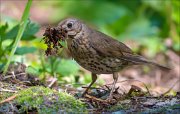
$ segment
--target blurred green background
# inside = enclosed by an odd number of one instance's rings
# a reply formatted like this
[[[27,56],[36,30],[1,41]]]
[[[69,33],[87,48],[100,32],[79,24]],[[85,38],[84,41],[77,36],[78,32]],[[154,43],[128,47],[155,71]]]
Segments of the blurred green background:
[[[165,53],[169,49],[179,55],[180,51],[180,45],[179,41],[180,31],[180,2],[177,0],[129,0],[125,1],[117,0],[70,0],[52,0],[46,1],[33,1],[31,8],[29,21],[25,31],[16,51],[13,61],[16,62],[22,62],[28,66],[27,72],[31,73],[43,79],[44,79],[48,76],[53,76],[58,78],[59,82],[86,83],[90,82],[90,76],[83,76],[86,75],[91,75],[85,71],[74,61],[70,58],[66,51],[68,49],[60,49],[58,55],[60,56],[45,56],[44,52],[47,47],[42,40],[44,31],[46,27],[51,26],[55,26],[63,19],[69,17],[74,17],[78,18],[82,20],[90,26],[115,38],[120,41],[124,42],[136,52],[147,57],[152,59],[159,53]],[[3,67],[7,61],[10,52],[13,47],[12,44],[14,43],[18,30],[18,24],[22,15],[25,6],[27,1],[20,1],[1,1],[1,9],[0,32],[0,70],[3,70]]]

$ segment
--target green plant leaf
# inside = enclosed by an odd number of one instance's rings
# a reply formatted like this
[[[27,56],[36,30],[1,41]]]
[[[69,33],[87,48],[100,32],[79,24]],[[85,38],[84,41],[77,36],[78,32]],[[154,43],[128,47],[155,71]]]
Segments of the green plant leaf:
[[[31,66],[29,66],[26,68],[26,72],[33,75],[37,76],[41,75],[40,74],[39,70]]]
[[[1,37],[4,36],[8,28],[8,23],[4,24],[6,25],[1,25],[0,28],[0,35]]]
[[[27,47],[23,46],[25,47],[17,47],[15,54],[18,55],[22,55],[30,53],[33,53],[38,49],[34,47]]]
[[[24,37],[24,40],[26,36],[32,36],[36,34],[39,30],[40,28],[39,24],[35,23],[30,21],[27,25],[27,26],[22,37],[22,40]]]
[[[78,73],[79,67],[75,61],[71,60],[61,59],[61,60],[57,67],[56,71],[62,75],[63,76],[76,75]]]
[[[38,32],[39,28],[40,28],[38,24],[33,22],[29,21],[26,27],[22,37],[21,40],[31,40],[35,39],[35,36],[34,35]],[[7,31],[7,33],[5,37],[6,38],[2,38],[5,40],[6,39],[15,39],[15,38],[17,35],[19,29],[19,25],[14,26],[8,33]]]
[[[157,27],[155,26],[151,26],[151,22],[146,18],[145,17],[141,17],[138,19],[134,20],[134,22],[128,26],[124,33],[119,36],[121,38],[125,38],[138,39],[136,40],[142,39],[146,37],[151,37],[157,35],[158,35],[159,31]]]
[[[3,40],[4,35],[5,37],[6,31],[8,28],[8,24],[7,23],[4,25],[0,26],[0,59],[3,52],[3,48],[2,46]]]

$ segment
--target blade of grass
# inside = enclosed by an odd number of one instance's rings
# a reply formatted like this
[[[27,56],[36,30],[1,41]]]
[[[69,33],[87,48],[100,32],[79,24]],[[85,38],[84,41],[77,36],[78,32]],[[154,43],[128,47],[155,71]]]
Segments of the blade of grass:
[[[13,45],[13,47],[10,54],[9,58],[4,68],[3,74],[5,75],[9,66],[10,63],[13,57],[19,42],[23,34],[28,22],[28,20],[30,9],[32,2],[32,0],[28,0],[28,2],[27,3],[21,19],[21,20],[19,24],[19,28],[18,33],[16,37],[15,41]]]

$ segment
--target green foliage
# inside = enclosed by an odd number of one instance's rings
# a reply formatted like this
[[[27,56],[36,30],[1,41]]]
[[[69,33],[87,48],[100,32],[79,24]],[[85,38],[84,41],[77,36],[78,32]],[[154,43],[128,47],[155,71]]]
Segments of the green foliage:
[[[39,76],[40,74],[39,70],[35,68],[31,67],[33,66],[29,66],[26,68],[26,72],[29,74],[36,75],[34,76]]]
[[[57,77],[61,82],[63,79],[63,77],[68,77],[71,82],[73,81],[73,82],[75,81],[75,77],[74,76],[79,74],[79,69],[80,69],[78,64],[73,60],[67,59],[60,59],[59,57],[51,56],[47,58],[45,59],[47,60],[43,60],[46,58],[42,57],[41,60],[42,58],[41,63],[44,63],[42,64],[37,65],[36,63],[34,67],[28,67],[27,72],[28,72],[32,74],[40,75],[46,72],[47,73],[51,75],[52,76]],[[43,78],[45,78],[44,75]]]
[[[69,60],[61,59],[61,60],[57,66],[56,69],[57,73],[59,73],[64,76],[75,75],[77,75],[79,68],[79,67],[75,61],[71,60]]]
[[[48,88],[42,87],[38,86],[40,87],[31,87],[18,92],[18,95],[14,102],[18,104],[20,107],[19,111],[21,112],[25,112],[29,110],[36,109],[39,114],[47,114],[58,113],[62,112],[71,113],[75,112],[79,113],[84,112],[82,113],[87,113],[86,107],[85,104],[78,100],[77,100],[72,96],[66,93],[62,92],[59,93],[59,92],[52,90]]]
[[[30,41],[28,40],[33,40],[35,38],[35,34],[38,32],[40,27],[39,26],[37,23],[34,23],[29,20],[24,32],[22,36],[21,40]],[[19,25],[15,25],[17,26],[14,26],[11,30],[6,33],[6,36],[3,37],[3,40],[11,39],[15,39],[16,35],[17,36],[19,28]]]
[[[15,54],[20,55],[22,55],[30,53],[34,53],[37,49],[34,47],[28,47],[22,46],[24,47],[18,47],[16,50]]]
[[[2,43],[3,45],[2,40],[2,36],[3,38],[6,34],[6,31],[8,27],[8,26],[7,22],[5,25],[0,26],[0,58],[3,54],[3,50]]]
[[[1,30],[0,34],[1,38],[0,43],[0,65],[5,64],[8,59],[6,56],[9,55],[10,51],[14,48],[13,44],[14,44],[16,37],[18,33],[18,27],[19,29],[18,25],[14,26],[13,28],[8,31],[7,31],[9,26],[8,26],[7,22],[6,24],[1,26],[0,29]],[[21,41],[26,41],[24,42],[32,41],[36,38],[35,35],[39,30],[39,25],[33,22],[29,21],[26,28],[25,27],[25,31],[22,37]],[[30,44],[30,46],[26,45],[27,46],[17,47],[17,48],[15,52],[15,55],[22,55],[30,53],[34,53],[37,49],[36,47],[32,47]]]
[[[9,92],[1,92],[0,95],[0,102],[4,100],[13,95],[13,93]]]
[[[15,40],[13,44],[13,47],[11,51],[10,55],[6,64],[4,68],[3,74],[6,74],[7,71],[10,63],[13,57],[17,47],[20,40],[27,25],[29,14],[30,9],[32,2],[32,0],[29,0],[27,3],[23,14],[22,17],[21,21],[18,26],[19,26],[18,34],[17,35]]]

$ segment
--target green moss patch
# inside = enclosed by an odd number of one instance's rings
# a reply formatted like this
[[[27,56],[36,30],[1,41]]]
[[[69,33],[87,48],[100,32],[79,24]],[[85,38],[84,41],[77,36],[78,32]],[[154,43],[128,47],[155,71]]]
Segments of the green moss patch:
[[[130,102],[130,100],[123,100],[119,102],[115,105],[114,105],[107,109],[107,111],[113,112],[114,111],[122,110],[126,110],[130,109],[131,105],[129,104]]]
[[[13,93],[5,92],[7,93],[4,92],[2,93],[0,93],[0,102],[4,100],[13,95]]]
[[[35,86],[37,87],[33,87],[20,91],[18,96],[16,100],[17,104],[18,104],[22,107],[19,109],[23,112],[29,110],[31,110],[36,109],[38,113],[45,113],[70,112],[86,112],[86,108],[84,104],[80,101],[76,99],[72,96],[68,94],[67,93],[54,91],[48,88],[43,87],[39,87]]]
[[[18,92],[18,96],[15,98],[13,102],[14,106],[19,107],[17,108],[19,113],[30,112],[38,112],[39,114],[43,114],[62,113],[87,113],[87,111],[86,107],[84,103],[74,98],[74,97],[67,93],[63,92],[58,92],[54,90],[47,88],[39,86],[40,87],[36,86],[37,87],[31,87],[27,89],[22,90]],[[7,104],[8,103],[4,104],[7,105]]]

